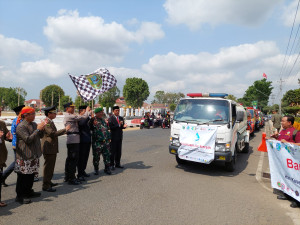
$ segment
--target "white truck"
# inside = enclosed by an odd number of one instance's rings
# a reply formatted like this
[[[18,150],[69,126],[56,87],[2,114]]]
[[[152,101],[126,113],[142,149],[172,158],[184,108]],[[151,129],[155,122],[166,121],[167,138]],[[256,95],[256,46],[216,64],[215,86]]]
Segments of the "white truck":
[[[235,169],[238,152],[248,153],[249,149],[249,131],[247,131],[247,117],[245,109],[239,104],[232,100],[226,99],[227,94],[221,93],[192,93],[187,95],[188,97],[180,100],[174,113],[173,122],[171,126],[171,132],[169,150],[170,153],[175,155],[178,164],[182,164],[188,161],[195,161],[184,158],[178,156],[178,151],[183,143],[180,142],[180,133],[183,128],[187,126],[201,127],[204,128],[209,126],[215,130],[215,137],[213,161],[221,161],[225,162],[225,170],[233,172]]]

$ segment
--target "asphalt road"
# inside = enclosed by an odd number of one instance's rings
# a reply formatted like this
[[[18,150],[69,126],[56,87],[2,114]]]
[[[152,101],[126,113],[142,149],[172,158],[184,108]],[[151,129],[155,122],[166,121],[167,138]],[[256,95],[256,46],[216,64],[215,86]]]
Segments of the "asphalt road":
[[[288,207],[284,208],[274,194],[264,188],[257,181],[255,176],[260,158],[260,153],[256,149],[261,139],[261,134],[257,133],[251,141],[249,154],[242,154],[238,155],[237,170],[232,173],[225,171],[223,165],[219,163],[208,165],[192,163],[182,166],[178,166],[174,156],[169,154],[168,149],[170,130],[157,128],[156,129],[144,130],[132,129],[124,132],[122,163],[126,169],[117,169],[114,175],[108,176],[103,173],[103,162],[100,166],[101,170],[99,176],[93,175],[92,158],[90,154],[87,172],[91,174],[90,178],[80,186],[70,186],[63,182],[64,172],[64,164],[66,156],[65,136],[60,137],[60,151],[55,170],[54,182],[60,183],[55,193],[42,192],[42,197],[33,199],[33,203],[24,206],[14,202],[16,174],[12,174],[8,179],[9,187],[2,188],[2,198],[9,206],[0,209],[0,224],[6,225],[11,224],[273,224],[293,224]],[[34,191],[41,191],[42,181],[34,183]],[[9,153],[8,164],[12,161],[12,152]],[[41,158],[41,166],[43,163],[43,158]]]

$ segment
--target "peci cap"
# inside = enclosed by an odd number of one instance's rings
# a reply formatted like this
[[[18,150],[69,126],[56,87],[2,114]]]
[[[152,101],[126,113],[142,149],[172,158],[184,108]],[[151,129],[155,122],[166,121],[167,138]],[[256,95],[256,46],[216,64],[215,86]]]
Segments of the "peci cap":
[[[68,107],[74,107],[76,106],[72,104],[74,103],[70,102],[68,103],[67,103],[63,105],[65,109]]]
[[[79,110],[86,109],[87,107],[87,105],[81,105],[83,106],[79,106]]]
[[[56,106],[52,106],[50,107],[43,108],[40,110],[42,110],[46,113],[44,114],[49,113],[56,113]]]
[[[119,106],[113,106],[113,110],[118,109],[119,109]]]
[[[16,114],[19,114],[21,111],[25,106],[26,105],[21,105],[19,106],[18,106],[14,108],[13,107],[13,112],[14,110]]]
[[[103,108],[101,107],[99,107],[94,110],[96,114],[97,113],[103,111]]]

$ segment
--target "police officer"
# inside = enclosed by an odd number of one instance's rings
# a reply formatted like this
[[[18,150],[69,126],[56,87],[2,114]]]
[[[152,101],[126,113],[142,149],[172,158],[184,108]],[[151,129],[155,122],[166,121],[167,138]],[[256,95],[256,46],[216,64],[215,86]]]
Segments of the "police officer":
[[[80,138],[78,125],[78,121],[85,119],[90,116],[90,109],[89,105],[86,109],[86,112],[82,115],[75,115],[74,112],[74,107],[76,106],[71,103],[68,103],[64,105],[64,106],[66,113],[64,117],[64,122],[65,128],[68,124],[71,126],[67,133],[67,156],[65,166],[65,181],[69,183],[68,184],[72,185],[76,185],[80,184],[80,181],[76,179],[75,175],[76,171],[76,167],[78,162],[80,143]]]
[[[92,131],[92,139],[93,159],[93,163],[95,171],[95,175],[99,175],[99,166],[100,156],[102,153],[103,160],[105,167],[104,172],[109,175],[111,175],[112,174],[110,168],[110,135],[109,128],[107,122],[106,122],[103,117],[104,115],[103,108],[101,107],[95,109],[95,117],[92,118],[90,122],[90,127]]]
[[[77,176],[80,181],[85,181],[85,177],[89,177],[90,175],[85,172],[85,168],[86,169],[90,151],[91,143],[91,132],[89,124],[90,118],[90,117],[85,118],[87,119],[83,119],[78,122],[79,127],[80,139],[80,146],[78,164],[77,163],[78,174]],[[79,115],[83,115],[86,111],[87,106],[79,106]]]
[[[69,130],[71,126],[67,125],[65,129],[62,129],[58,131],[53,121],[56,117],[56,108],[57,107],[53,106],[51,107],[43,108],[42,110],[44,111],[46,116],[47,124],[44,129],[44,135],[41,142],[42,147],[42,151],[44,159],[43,178],[43,188],[42,186],[43,191],[51,192],[55,192],[57,190],[53,187],[57,185],[57,183],[52,183],[51,180],[53,176],[58,150],[58,136],[60,136],[64,134]]]

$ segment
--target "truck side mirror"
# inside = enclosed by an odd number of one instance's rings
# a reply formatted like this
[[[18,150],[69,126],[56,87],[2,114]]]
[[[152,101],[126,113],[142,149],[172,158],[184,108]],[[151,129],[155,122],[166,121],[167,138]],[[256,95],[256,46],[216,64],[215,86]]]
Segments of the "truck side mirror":
[[[238,122],[239,122],[243,121],[244,117],[244,111],[237,111],[237,118],[236,118]]]

